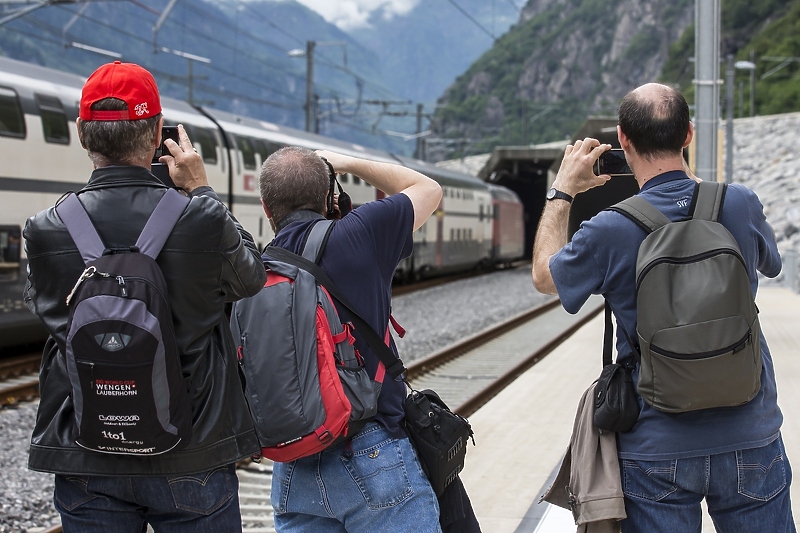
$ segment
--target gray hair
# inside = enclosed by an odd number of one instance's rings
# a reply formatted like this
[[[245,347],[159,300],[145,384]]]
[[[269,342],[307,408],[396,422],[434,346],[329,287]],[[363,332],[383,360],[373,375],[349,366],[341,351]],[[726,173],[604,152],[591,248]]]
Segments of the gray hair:
[[[329,186],[329,175],[327,167],[320,157],[310,150],[297,147],[284,147],[269,156],[262,166],[259,181],[261,199],[272,215],[273,222],[277,223],[289,214],[296,211],[306,209],[324,214],[326,210],[325,204]]]
[[[83,146],[96,166],[105,166],[115,164],[133,164],[152,157],[154,153],[154,142],[158,133],[157,126],[161,113],[150,118],[137,120],[99,121],[81,121],[79,127],[79,136]],[[112,98],[106,98],[95,103],[90,108],[94,110],[127,110],[127,105],[123,100]]]

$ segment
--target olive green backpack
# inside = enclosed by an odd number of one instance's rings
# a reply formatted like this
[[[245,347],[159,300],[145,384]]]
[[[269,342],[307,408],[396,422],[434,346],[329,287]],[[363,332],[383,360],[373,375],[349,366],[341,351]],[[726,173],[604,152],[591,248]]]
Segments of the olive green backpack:
[[[678,413],[708,408],[739,405],[750,401],[759,391],[762,364],[758,315],[745,264],[735,238],[718,221],[726,190],[724,183],[702,182],[696,187],[688,219],[672,222],[643,198],[634,196],[609,208],[626,216],[648,232],[638,251],[636,268],[637,312],[637,331],[640,351],[638,393],[651,406],[665,412]]]

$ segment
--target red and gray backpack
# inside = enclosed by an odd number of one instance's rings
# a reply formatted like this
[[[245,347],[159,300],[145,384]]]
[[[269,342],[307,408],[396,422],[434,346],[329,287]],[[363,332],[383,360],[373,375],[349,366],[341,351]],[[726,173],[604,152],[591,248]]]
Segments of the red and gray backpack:
[[[310,232],[301,256],[271,245],[265,250],[267,279],[259,294],[233,304],[231,326],[234,337],[239,342],[238,355],[246,396],[264,457],[280,462],[287,462],[315,454],[344,439],[354,435],[377,413],[377,402],[385,372],[398,377],[405,369],[395,355],[389,366],[379,365],[377,376],[369,377],[361,356],[354,347],[353,324],[341,322],[331,295],[356,315],[321,268],[317,265],[333,225],[332,221],[324,220],[315,224]],[[366,323],[357,330],[362,334],[378,336]]]
[[[179,449],[189,443],[192,427],[191,403],[181,368],[165,279],[155,260],[172,230],[189,202],[188,198],[174,190],[168,190],[152,213],[134,246],[123,249],[107,249],[76,195],[72,193],[56,206],[56,210],[74,241],[86,265],[66,301],[69,311],[66,333],[65,359],[71,386],[78,445],[97,452],[128,455],[155,455]]]

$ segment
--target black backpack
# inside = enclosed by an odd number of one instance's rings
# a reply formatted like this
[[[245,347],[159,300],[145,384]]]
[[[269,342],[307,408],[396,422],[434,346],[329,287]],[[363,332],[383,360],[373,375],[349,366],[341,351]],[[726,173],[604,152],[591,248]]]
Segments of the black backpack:
[[[87,267],[67,297],[69,312],[66,334],[66,362],[71,386],[77,432],[76,443],[86,449],[105,453],[129,455],[155,455],[182,448],[190,441],[192,425],[191,402],[182,373],[165,279],[155,260],[190,199],[170,188],[155,208],[135,245],[127,250],[107,250],[77,196],[71,193],[55,208],[78,248]]]

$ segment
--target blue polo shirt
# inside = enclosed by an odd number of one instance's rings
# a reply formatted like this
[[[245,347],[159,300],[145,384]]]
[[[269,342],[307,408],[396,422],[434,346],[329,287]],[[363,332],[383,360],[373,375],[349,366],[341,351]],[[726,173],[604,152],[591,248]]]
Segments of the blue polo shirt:
[[[642,409],[639,419],[630,432],[618,434],[618,451],[621,458],[643,460],[663,460],[708,455],[767,445],[777,437],[783,418],[777,403],[777,393],[772,359],[762,331],[761,340],[763,366],[760,391],[753,400],[741,406],[709,409],[677,414],[658,411],[639,399]],[[603,211],[582,225],[570,242],[550,259],[550,270],[563,305],[568,312],[575,314],[592,294],[602,294],[612,307],[618,323],[616,345],[619,362],[632,358],[634,353],[620,328],[636,339],[636,261],[638,249],[647,234],[644,230],[621,214],[613,211]],[[734,236],[745,260],[753,294],[758,291],[757,272],[773,278],[780,272],[781,262],[773,230],[767,222],[760,202],[755,193],[740,184],[728,185],[720,221]],[[683,171],[673,171],[656,176],[644,185],[639,194],[673,221],[688,217],[695,184]],[[638,379],[638,367],[633,379]]]
[[[400,260],[411,255],[414,213],[413,206],[409,197],[401,193],[376,201],[361,205],[336,223],[330,234],[319,264],[348,299],[355,310],[382,338],[387,330],[391,308],[391,284],[395,269]],[[406,395],[405,384],[399,379],[394,379],[386,373],[378,403],[378,412],[375,420],[382,424],[395,438],[405,437],[401,424],[404,413],[403,405]],[[309,230],[322,216],[308,211],[300,220],[292,222],[279,230],[272,244],[299,254],[306,241]],[[357,331],[353,332],[356,339],[355,348],[363,355],[369,375],[374,377],[379,360]],[[351,321],[348,311],[335,303],[342,322]],[[390,348],[397,354],[393,339]]]

